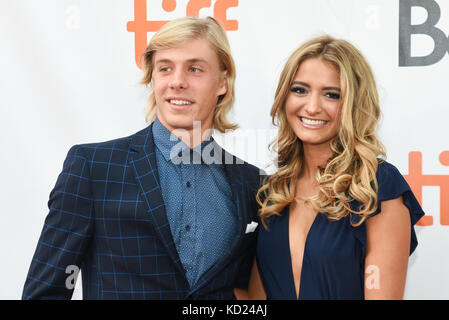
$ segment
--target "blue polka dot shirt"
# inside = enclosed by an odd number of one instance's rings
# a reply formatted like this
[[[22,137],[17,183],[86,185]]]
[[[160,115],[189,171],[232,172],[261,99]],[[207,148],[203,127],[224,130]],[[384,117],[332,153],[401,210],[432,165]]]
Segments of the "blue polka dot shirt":
[[[238,228],[239,222],[232,196],[232,192],[226,174],[224,166],[221,162],[221,152],[216,152],[221,149],[211,136],[199,146],[191,149],[162,125],[160,121],[156,118],[152,128],[156,150],[156,157],[163,198],[170,227],[179,256],[186,272],[187,279],[191,287],[195,284],[206,271],[223,256],[229,253],[238,236]]]

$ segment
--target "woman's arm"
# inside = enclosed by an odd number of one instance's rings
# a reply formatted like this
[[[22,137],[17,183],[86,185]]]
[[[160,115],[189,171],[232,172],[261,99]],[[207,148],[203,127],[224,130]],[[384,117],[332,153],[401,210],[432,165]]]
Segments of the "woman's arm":
[[[248,290],[246,290],[235,288],[234,293],[238,300],[262,300],[266,299],[266,295],[260,276],[257,265],[256,258],[254,261],[251,272],[250,279],[248,287]]]
[[[367,242],[367,250],[365,260],[365,299],[369,300],[374,299],[402,299],[404,291],[410,247],[411,227],[410,215],[408,210],[403,203],[401,196],[399,198],[382,202],[381,212],[377,215],[366,220]]]

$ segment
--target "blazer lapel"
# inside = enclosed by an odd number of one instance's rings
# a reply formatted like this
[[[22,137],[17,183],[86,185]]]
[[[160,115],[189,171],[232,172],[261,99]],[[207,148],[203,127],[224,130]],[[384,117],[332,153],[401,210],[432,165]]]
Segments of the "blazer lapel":
[[[180,260],[172,235],[166,213],[161,191],[156,159],[155,147],[152,132],[152,124],[135,135],[131,144],[131,149],[136,153],[132,153],[129,161],[134,170],[136,176],[136,180],[141,189],[148,212],[151,216],[158,236],[166,248],[170,257],[173,261],[177,269],[184,275],[185,271]]]
[[[239,239],[245,234],[247,222],[249,216],[247,210],[247,199],[246,195],[247,189],[246,181],[242,181],[242,174],[241,170],[244,170],[245,166],[243,162],[239,164],[236,157],[228,153],[224,150],[224,157],[228,159],[226,162],[225,158],[224,163],[225,169],[232,192],[236,207],[238,217],[240,222]],[[232,162],[229,160],[231,156],[232,156]],[[236,249],[235,245],[232,251]],[[239,243],[237,240],[237,244]]]
[[[245,233],[247,224],[249,223],[250,216],[247,211],[247,207],[246,184],[241,178],[241,170],[244,170],[245,166],[241,160],[222,149],[222,163],[224,163],[226,174],[231,188],[236,211],[239,218],[239,233],[237,238],[234,242],[233,246],[229,254],[226,255],[216,262],[198,281],[192,289],[189,295],[200,289],[205,285],[230,263],[243,244],[242,240]]]

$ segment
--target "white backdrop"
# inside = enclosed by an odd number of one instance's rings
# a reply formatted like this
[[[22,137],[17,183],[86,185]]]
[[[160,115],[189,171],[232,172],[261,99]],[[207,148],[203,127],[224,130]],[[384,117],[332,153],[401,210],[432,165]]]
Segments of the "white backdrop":
[[[47,201],[68,150],[74,144],[103,141],[132,134],[145,127],[144,112],[148,90],[139,84],[141,73],[135,62],[135,33],[127,31],[127,23],[134,20],[134,7],[141,1],[147,4],[147,19],[153,21],[168,20],[185,15],[189,1],[135,0],[0,0],[0,142],[1,194],[0,255],[0,299],[20,299],[27,272],[48,210]],[[269,113],[280,72],[289,54],[308,38],[326,33],[349,40],[363,52],[373,69],[379,86],[383,116],[380,135],[387,149],[388,161],[396,165],[404,175],[408,175],[410,151],[422,153],[422,171],[425,176],[411,178],[422,192],[423,208],[432,221],[416,227],[419,245],[410,259],[405,299],[449,299],[449,150],[448,111],[449,73],[449,56],[446,52],[440,60],[428,66],[399,66],[400,35],[404,40],[408,36],[400,31],[400,21],[405,27],[404,11],[400,11],[400,0],[229,0],[211,0],[211,7],[199,10],[199,16],[213,15],[216,4],[237,3],[226,11],[227,19],[238,21],[237,29],[227,31],[237,67],[237,94],[233,118],[242,127],[235,135],[242,137],[243,145],[218,137],[226,149],[260,167],[267,166],[272,156],[266,152],[266,145],[274,133]],[[409,9],[412,25],[424,24],[432,18],[438,21],[426,29],[445,34],[445,41],[422,34],[411,35],[411,56],[429,56],[435,47],[449,49],[449,0],[401,0],[404,5],[430,3],[434,6],[428,10],[419,6]],[[434,5],[442,12],[440,20]],[[165,10],[175,3],[174,11]],[[78,289],[74,298],[82,297]],[[154,33],[148,32],[148,41]],[[257,152],[247,150],[256,147]]]

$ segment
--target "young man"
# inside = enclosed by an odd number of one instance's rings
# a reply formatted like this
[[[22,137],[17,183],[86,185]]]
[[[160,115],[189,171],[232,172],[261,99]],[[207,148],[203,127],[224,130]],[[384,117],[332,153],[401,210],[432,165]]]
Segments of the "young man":
[[[233,104],[235,69],[225,32],[214,19],[189,17],[175,20],[165,25],[152,39],[143,56],[144,83],[152,86],[147,117],[152,123],[145,129],[131,136],[107,142],[73,146],[69,152],[55,187],[50,195],[49,212],[28,274],[23,293],[23,299],[69,299],[74,291],[66,283],[71,269],[79,267],[82,271],[83,299],[234,299],[233,288],[246,288],[255,247],[256,233],[254,229],[257,211],[255,196],[259,181],[259,170],[222,150],[210,136],[209,129],[213,128],[223,132],[237,127],[227,121],[226,116]]]

